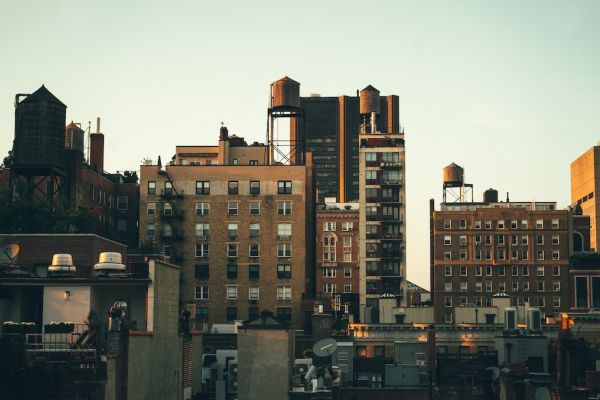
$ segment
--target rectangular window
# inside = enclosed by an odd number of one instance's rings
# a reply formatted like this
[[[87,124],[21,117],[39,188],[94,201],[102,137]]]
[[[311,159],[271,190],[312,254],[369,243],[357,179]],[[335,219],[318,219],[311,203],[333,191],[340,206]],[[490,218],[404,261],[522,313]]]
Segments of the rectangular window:
[[[228,215],[238,215],[238,207],[239,203],[237,202],[228,202]]]
[[[258,307],[249,307],[248,310],[248,319],[252,321],[260,317],[260,311]]]
[[[538,304],[538,306],[541,307],[545,307],[545,298],[543,297],[539,297],[537,298]]]
[[[518,276],[518,268],[519,270],[518,266],[512,266],[511,271],[511,275],[514,276]]]
[[[493,282],[491,281],[486,281],[486,292],[491,292],[493,290],[492,285]]]
[[[277,268],[277,278],[280,279],[290,279],[291,277],[291,265],[278,265]]]
[[[522,289],[524,292],[528,292],[529,290],[529,281],[523,281],[522,284]]]
[[[525,249],[521,251],[522,256],[521,259],[524,260],[528,260],[528,251],[529,250]]]
[[[238,319],[237,316],[237,307],[227,307],[226,312],[227,323],[228,322],[233,322]]]
[[[336,276],[336,268],[326,267],[327,268],[323,268],[323,277],[326,278],[335,278]]]
[[[209,195],[210,193],[210,182],[208,181],[196,181],[196,194],[199,195]]]
[[[465,266],[460,266],[460,276],[467,276],[467,267]]]
[[[195,267],[195,278],[199,280],[208,280],[209,278],[209,265],[207,264],[196,264]]]
[[[475,229],[481,229],[482,226],[481,221],[482,220],[475,220],[474,223]]]
[[[343,289],[344,293],[351,293],[352,291],[351,283],[344,283]]]
[[[343,271],[344,275],[344,278],[351,278],[352,274],[352,268],[350,267],[344,267]]]
[[[498,287],[499,285],[499,291],[505,291],[505,282],[503,281],[499,281]]]
[[[450,235],[446,235],[445,237],[444,235],[444,245],[451,245],[451,237]]]
[[[232,258],[237,258],[238,254],[238,244],[230,243],[228,244],[227,245],[227,257]]]
[[[552,229],[559,229],[559,220],[557,219],[552,219],[551,225],[552,223]]]
[[[499,266],[498,269],[499,274],[497,275],[501,276],[505,276],[505,267],[503,266]]]
[[[290,300],[292,297],[292,290],[291,286],[284,285],[280,285],[278,286],[277,287],[277,299],[280,300]]]
[[[522,235],[521,238],[521,244],[524,245],[528,245],[528,236],[526,235]]]
[[[196,307],[196,313],[195,317],[197,325],[197,327],[201,327],[197,324],[199,323],[208,321],[209,314],[208,311],[208,307]]]
[[[517,281],[513,281],[512,284],[512,291],[516,292],[517,290],[518,292],[518,283]]]
[[[249,257],[253,258],[257,258],[260,257],[260,245],[258,244],[250,244],[249,247]]]
[[[553,284],[553,291],[558,292],[560,292],[560,281],[554,281]]]
[[[445,269],[445,276],[452,276],[452,270],[450,266],[446,266],[444,267]]]
[[[250,202],[249,203],[249,214],[252,215],[260,215],[260,202],[256,201],[252,201]]]
[[[236,300],[238,297],[238,286],[230,285],[228,286],[226,286],[226,298],[229,300]]]
[[[350,252],[344,252],[343,257],[343,261],[346,262],[352,262],[352,253]]]
[[[505,236],[503,235],[498,235],[497,238],[498,245],[505,245]]]
[[[204,258],[208,257],[209,253],[209,244],[207,243],[196,243],[195,248],[195,257],[200,258]]]
[[[277,206],[278,214],[281,215],[290,215],[292,212],[292,202],[290,201],[279,201],[281,202],[277,202]]]
[[[173,215],[173,211],[172,207],[169,203],[165,203],[163,207],[163,215],[167,216],[171,216]]]
[[[552,245],[558,245],[559,243],[559,235],[553,235],[552,238]]]
[[[118,219],[117,222],[117,229],[119,232],[123,232],[127,231],[127,220],[125,219]]]
[[[544,251],[542,250],[537,250],[537,254],[536,259],[539,260],[544,260]]]
[[[352,231],[353,229],[353,222],[342,222],[342,231]]]
[[[524,229],[528,229],[528,220],[521,220],[521,228]]]
[[[467,226],[466,221],[465,219],[460,219],[459,222],[459,229],[466,229]]]
[[[208,300],[209,298],[209,287],[207,286],[197,286],[195,292],[195,299],[198,300]]]
[[[147,240],[154,240],[155,238],[155,224],[153,223],[148,223],[147,226]]]
[[[452,259],[451,252],[452,251],[444,251],[444,260],[450,260]]]
[[[258,264],[250,264],[249,266],[248,273],[249,279],[259,279],[260,273],[260,268]]]
[[[196,203],[195,206],[196,206],[195,211],[195,215],[198,216],[202,216],[209,215],[210,206],[209,203],[202,202],[200,203]]]
[[[276,319],[280,322],[284,324],[288,324],[291,323],[292,319],[292,308],[290,307],[277,307],[276,310]]]
[[[492,276],[492,268],[491,266],[487,266],[485,267],[486,271],[486,276]]]
[[[196,223],[195,226],[195,234],[198,239],[204,240],[208,238],[209,237],[209,233],[210,225],[207,223]]]
[[[460,235],[459,238],[459,244],[462,245],[466,245],[467,243],[467,237],[464,235]]]
[[[452,292],[452,282],[445,282],[444,285],[444,291],[447,292]]]
[[[485,229],[489,229],[488,230],[492,228],[492,221],[490,220],[485,220]]]
[[[451,229],[451,220],[447,219],[445,220],[444,221],[444,229]]]
[[[172,182],[168,181],[167,181],[165,182],[164,183],[164,194],[167,195],[172,195],[173,193],[173,187]]]
[[[527,266],[523,266],[522,269],[522,275],[525,276],[529,276],[529,267]]]
[[[277,228],[278,226],[278,240],[290,240],[292,232],[292,224],[290,223],[278,223]]]
[[[511,220],[511,229],[517,229],[518,227],[518,221],[516,220]]]
[[[544,267],[542,266],[537,266],[536,269],[537,276],[544,276]]]
[[[258,160],[250,160],[249,163],[249,165],[254,166],[255,166],[259,165]]]
[[[536,235],[536,244],[539,245],[543,245],[544,243],[544,236],[542,235]]]
[[[577,276],[575,279],[575,300],[577,308],[589,308],[588,297],[588,277]]]
[[[239,182],[237,181],[228,181],[228,194],[231,195],[237,195],[239,191]]]
[[[291,244],[289,243],[278,243],[277,248],[277,256],[280,257],[291,257]]]
[[[497,228],[499,229],[503,229],[505,228],[505,224],[504,220],[498,220],[497,223]]]
[[[260,194],[260,182],[258,181],[250,181],[250,194],[252,195],[256,195]]]
[[[467,254],[466,250],[462,249],[460,250],[459,251],[459,259],[462,260],[466,260],[467,258]]]
[[[117,196],[117,210],[127,210],[128,208],[128,196]],[[148,203],[151,204],[155,204],[153,203]]]
[[[492,236],[490,235],[485,235],[485,244],[487,245],[491,245],[492,243]]]
[[[156,203],[148,203],[147,206],[147,215],[150,216],[154,216],[156,212]]]
[[[505,260],[505,250],[503,249],[499,249],[498,252],[498,259],[501,260]]]
[[[336,223],[334,222],[324,222],[323,225],[323,231],[335,231],[336,229]]]
[[[444,299],[444,303],[445,307],[452,307],[452,297],[450,296],[445,296]]]
[[[552,259],[555,260],[559,260],[560,258],[560,254],[559,250],[553,250],[552,253]]]
[[[560,276],[560,267],[558,266],[553,266],[552,268],[553,272],[553,276]]]
[[[482,276],[482,267],[480,266],[476,266],[475,268],[476,272],[476,276]]]
[[[292,182],[290,181],[278,181],[278,194],[291,194],[292,192]]]
[[[479,245],[480,243],[481,245],[481,235],[475,235],[475,244]]]
[[[560,297],[553,297],[553,307],[556,308],[560,308]]]
[[[482,292],[482,282],[476,282],[475,285],[475,290],[478,292]]]
[[[460,291],[462,292],[466,292],[468,290],[468,286],[467,282],[460,282]]]
[[[238,237],[238,224],[236,223],[228,223],[227,226],[228,239],[231,240],[236,240]]]
[[[336,293],[336,287],[335,283],[324,283],[323,286],[323,292],[331,294]]]
[[[249,287],[249,295],[248,299],[251,300],[259,300],[259,294],[260,290],[259,287]]]
[[[249,236],[250,238],[254,238],[259,237],[260,233],[260,224],[258,223],[250,223],[249,226]]]
[[[543,219],[537,219],[536,222],[536,229],[543,229],[544,227],[544,223]]]
[[[156,182],[154,181],[149,181],[148,184],[148,195],[155,195],[156,193]]]

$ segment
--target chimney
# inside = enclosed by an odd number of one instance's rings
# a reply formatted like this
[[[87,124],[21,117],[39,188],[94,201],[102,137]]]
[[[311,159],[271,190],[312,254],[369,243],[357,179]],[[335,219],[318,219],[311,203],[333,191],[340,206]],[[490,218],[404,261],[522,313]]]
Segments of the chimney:
[[[103,166],[104,156],[104,135],[100,131],[100,119],[98,116],[97,121],[97,132],[90,134],[90,165],[95,166],[97,172],[102,173],[104,170]]]

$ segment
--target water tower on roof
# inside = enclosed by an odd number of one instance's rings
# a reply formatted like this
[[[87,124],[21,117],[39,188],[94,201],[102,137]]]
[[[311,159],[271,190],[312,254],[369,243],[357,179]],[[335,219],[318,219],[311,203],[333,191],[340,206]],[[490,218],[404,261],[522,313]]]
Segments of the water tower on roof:
[[[16,94],[15,99],[15,132],[10,169],[10,195],[11,201],[16,191],[16,185],[18,181],[26,181],[26,187],[25,198],[45,198],[50,204],[60,197],[61,190],[67,182],[67,174],[65,166],[65,119],[67,106],[51,93],[43,84],[38,90],[31,94]]]
[[[270,102],[268,110],[268,124],[267,141],[269,145],[268,164],[272,165],[276,163],[276,156],[279,162],[292,165],[300,165],[304,164],[304,156],[305,152],[304,139],[304,132],[302,132],[293,140],[290,138],[279,138],[279,133],[275,131],[275,120],[278,118],[289,118],[290,124],[296,123],[296,119],[305,117],[300,104],[300,83],[286,76],[272,83],[270,87]]]
[[[380,113],[380,91],[375,88],[371,85],[369,85],[359,92],[359,108],[361,120],[361,131],[363,134],[368,133],[377,134],[377,126],[376,121],[377,117]]]
[[[443,203],[452,202],[457,202],[461,203],[465,202],[470,192],[471,198],[471,202],[473,202],[473,185],[464,182],[464,169],[455,163],[452,163],[443,169]]]

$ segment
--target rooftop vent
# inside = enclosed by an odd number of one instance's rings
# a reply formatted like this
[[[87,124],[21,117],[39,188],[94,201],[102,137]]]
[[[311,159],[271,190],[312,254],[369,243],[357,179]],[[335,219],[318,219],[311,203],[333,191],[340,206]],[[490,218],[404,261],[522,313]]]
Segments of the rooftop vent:
[[[122,262],[122,254],[115,252],[102,252],[99,257],[99,261],[94,267],[95,272],[99,276],[126,276],[125,271],[126,267]]]
[[[69,275],[74,275],[76,271],[76,267],[74,266],[73,261],[71,254],[54,254],[52,258],[52,264],[48,267],[48,271],[49,275],[53,276],[62,275],[62,276]]]

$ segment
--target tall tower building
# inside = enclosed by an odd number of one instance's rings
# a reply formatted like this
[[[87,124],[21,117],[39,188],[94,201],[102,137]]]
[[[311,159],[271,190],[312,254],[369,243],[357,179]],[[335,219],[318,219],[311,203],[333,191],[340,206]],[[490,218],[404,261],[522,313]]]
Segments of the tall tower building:
[[[393,315],[383,310],[405,303],[404,295],[406,284],[405,239],[405,169],[405,156],[404,135],[401,131],[398,123],[382,127],[388,131],[382,133],[378,121],[385,120],[382,116],[386,111],[382,110],[379,91],[370,85],[360,92],[359,110],[361,122],[359,126],[359,222],[360,266],[359,287],[361,310],[361,321],[368,323],[385,323],[396,322],[384,320],[383,315]]]
[[[597,211],[600,206],[600,199],[596,196],[600,187],[600,146],[596,145],[591,148],[571,163],[571,203],[581,205],[582,212],[590,217],[590,248],[598,252],[598,241],[600,237],[600,216]]]
[[[307,97],[300,97],[300,107],[303,111],[303,118],[293,119],[290,126],[290,139],[294,142],[303,143],[306,152],[312,152],[315,172],[317,196],[319,202],[323,202],[325,197],[336,197],[338,201],[343,202],[359,200],[359,190],[358,129],[362,121],[359,106],[358,92],[356,96],[346,96],[324,97],[314,94]],[[378,103],[379,112],[375,116],[378,129],[383,133],[394,133],[399,131],[399,101],[397,95],[379,96]]]

